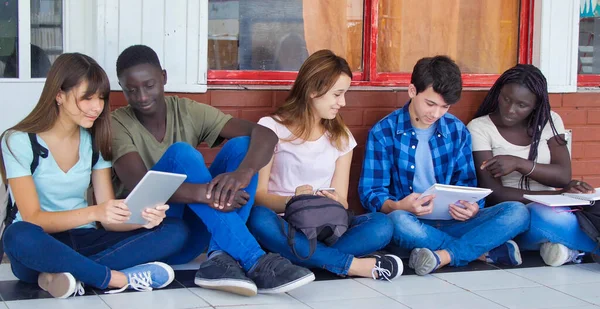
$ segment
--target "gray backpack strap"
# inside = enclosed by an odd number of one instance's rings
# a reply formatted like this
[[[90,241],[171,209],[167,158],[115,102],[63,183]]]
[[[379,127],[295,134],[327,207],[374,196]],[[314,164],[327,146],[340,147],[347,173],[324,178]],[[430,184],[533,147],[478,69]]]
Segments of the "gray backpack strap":
[[[285,231],[285,226],[284,224],[285,220],[279,216],[280,222],[280,226],[281,232],[285,235],[288,241],[288,244],[291,249],[293,254],[298,258],[302,260],[308,260],[314,253],[316,249],[317,243],[317,238],[308,239],[309,243],[309,247],[310,247],[308,255],[304,257],[297,253],[295,246],[295,236],[296,232],[295,228],[288,223],[287,234]]]

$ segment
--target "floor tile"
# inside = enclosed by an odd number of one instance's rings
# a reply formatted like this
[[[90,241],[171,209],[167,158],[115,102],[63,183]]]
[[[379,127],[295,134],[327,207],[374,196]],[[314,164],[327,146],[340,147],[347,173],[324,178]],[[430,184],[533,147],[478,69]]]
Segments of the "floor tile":
[[[499,269],[496,265],[490,264],[480,261],[473,261],[467,265],[459,267],[447,266],[441,268],[435,271],[436,274],[445,273],[452,273],[459,272],[474,271],[497,270]],[[408,263],[404,264],[408,266]]]
[[[414,309],[462,309],[466,308],[489,309],[495,309],[504,308],[504,307],[484,298],[469,292],[463,291],[465,292],[436,294],[435,297],[428,295],[407,295],[396,297],[394,298],[401,303]]]
[[[297,302],[299,303],[285,304],[280,304],[262,305],[258,305],[236,306],[220,306],[214,308],[223,309],[310,309],[312,308],[304,304]]]
[[[226,292],[207,289],[197,287],[188,289],[196,295],[200,297],[212,306],[230,306],[253,305],[283,304],[296,304],[301,303],[287,294],[261,294],[251,297],[242,296]]]
[[[36,299],[26,300],[10,301],[5,303],[9,309],[37,309],[41,308],[46,309],[78,309],[82,308],[91,309],[111,309],[99,296],[78,296],[65,299]]]
[[[173,309],[196,308],[209,307],[209,305],[203,300],[187,289],[164,290],[157,290],[150,292],[124,293],[119,294],[105,295],[99,296],[112,308],[121,308],[134,309],[138,308],[143,309]]]
[[[541,267],[521,269],[516,269],[506,270],[512,273],[534,281],[544,285],[562,285],[582,283],[600,282],[600,275],[596,272],[585,269],[577,265],[564,265],[559,267]]]
[[[586,306],[568,307],[559,307],[543,308],[544,309],[596,309],[600,308],[600,307],[592,305],[588,305],[590,306]]]
[[[402,276],[390,282],[364,278],[355,280],[385,295],[390,296],[410,295],[429,294],[460,292],[464,291],[464,290],[454,285],[433,276]]]
[[[12,272],[10,264],[0,264],[0,281],[5,281],[18,280],[14,275]]]
[[[308,304],[311,308],[316,309],[347,309],[370,308],[381,308],[408,309],[410,308],[390,298],[384,296],[376,298],[370,298],[347,300],[337,300],[321,302],[309,302]]]
[[[598,305],[600,305],[600,293],[598,284],[593,284],[586,283],[582,284],[574,284],[564,285],[550,286],[550,288],[558,290],[562,292],[578,298],[591,303]]]
[[[586,263],[582,264],[579,264],[576,266],[587,270],[595,271],[596,272],[600,272],[600,264],[594,263]]]
[[[293,297],[305,303],[312,302],[316,302],[334,300],[365,298],[373,298],[383,296],[383,295],[368,287],[354,280],[340,280],[336,281],[323,281],[313,282],[287,293]]]
[[[489,270],[491,271],[469,272],[452,273],[438,274],[434,274],[435,277],[470,291],[496,289],[516,288],[525,287],[532,287],[541,286],[537,283],[532,281],[508,272],[503,270]]]
[[[479,295],[507,307],[512,309],[523,308],[531,309],[560,307],[579,306],[589,305],[590,304],[576,298],[546,287],[534,287],[532,288],[523,288],[513,289],[495,290],[479,291],[473,292]]]

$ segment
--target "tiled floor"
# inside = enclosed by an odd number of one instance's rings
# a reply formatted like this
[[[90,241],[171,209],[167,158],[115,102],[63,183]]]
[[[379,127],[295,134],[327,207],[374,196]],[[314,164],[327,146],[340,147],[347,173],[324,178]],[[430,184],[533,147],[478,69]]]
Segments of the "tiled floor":
[[[48,294],[33,286],[16,281],[7,264],[0,265],[0,308],[23,309],[87,308],[91,309],[110,308],[144,309],[195,308],[282,309],[294,309],[407,308],[423,309],[432,308],[543,308],[600,309],[600,264],[589,263],[552,268],[543,266],[538,255],[525,255],[525,263],[522,267],[501,269],[492,265],[476,262],[464,268],[446,268],[436,274],[422,277],[417,276],[407,269],[404,275],[391,283],[364,279],[340,279],[321,271],[316,271],[317,281],[286,294],[276,295],[260,295],[248,298],[220,292],[202,289],[194,286],[193,278],[198,262],[176,267],[176,281],[166,289],[148,293],[136,292],[109,295],[88,288],[86,295],[62,300],[49,298]]]

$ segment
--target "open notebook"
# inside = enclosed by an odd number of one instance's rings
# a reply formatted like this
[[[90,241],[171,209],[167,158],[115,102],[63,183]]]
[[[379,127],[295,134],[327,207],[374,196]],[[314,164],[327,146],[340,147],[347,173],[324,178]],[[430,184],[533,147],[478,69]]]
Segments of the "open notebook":
[[[430,195],[435,195],[433,202],[434,207],[432,213],[427,215],[419,216],[420,219],[443,220],[448,220],[452,218],[449,212],[449,207],[451,204],[462,205],[458,201],[463,200],[472,203],[477,202],[492,193],[492,190],[485,188],[468,187],[449,185],[435,184],[421,194],[420,198]]]
[[[589,194],[583,194],[565,193],[558,195],[523,195],[523,197],[527,199],[544,205],[553,207],[564,206],[578,206],[593,205],[596,201],[600,200],[600,188],[595,188],[596,192]]]

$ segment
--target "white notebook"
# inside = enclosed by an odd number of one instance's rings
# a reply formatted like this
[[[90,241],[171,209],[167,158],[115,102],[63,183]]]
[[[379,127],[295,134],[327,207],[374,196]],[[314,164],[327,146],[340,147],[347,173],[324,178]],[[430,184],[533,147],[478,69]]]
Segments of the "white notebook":
[[[596,193],[586,194],[565,193],[558,195],[528,195],[526,194],[522,196],[529,200],[548,206],[552,207],[565,206],[578,206],[593,205],[596,201],[600,200],[600,188],[596,188]]]
[[[484,188],[468,187],[439,184],[435,184],[421,194],[420,199],[429,195],[436,195],[432,202],[433,202],[433,212],[427,215],[419,216],[420,219],[441,220],[446,220],[453,219],[449,212],[449,205],[454,204],[461,206],[459,202],[461,200],[472,203],[477,202],[492,193],[491,189]]]

